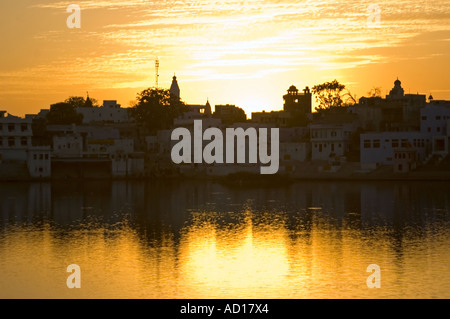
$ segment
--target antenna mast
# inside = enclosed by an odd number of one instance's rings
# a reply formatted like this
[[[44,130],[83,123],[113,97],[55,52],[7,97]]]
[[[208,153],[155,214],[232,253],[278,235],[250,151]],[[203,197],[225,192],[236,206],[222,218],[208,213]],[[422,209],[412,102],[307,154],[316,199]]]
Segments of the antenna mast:
[[[158,57],[155,62],[155,78],[156,88],[160,87],[159,86],[159,68],[160,64],[159,59]]]

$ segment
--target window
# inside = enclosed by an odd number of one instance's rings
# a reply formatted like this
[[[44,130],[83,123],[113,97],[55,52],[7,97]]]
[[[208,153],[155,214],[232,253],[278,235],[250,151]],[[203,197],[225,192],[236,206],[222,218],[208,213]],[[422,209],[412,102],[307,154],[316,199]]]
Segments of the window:
[[[34,160],[37,160],[37,154],[34,154],[33,157]]]
[[[8,130],[9,132],[13,132],[15,129],[15,125],[13,124],[8,124]]]
[[[3,124],[0,124],[0,131],[3,131]]]
[[[15,145],[15,138],[13,137],[9,137],[8,140],[8,146],[10,147],[14,147]]]
[[[331,132],[331,137],[336,137],[337,135],[338,134],[334,131]]]
[[[45,154],[45,160],[48,160],[49,158],[49,154]]]
[[[399,147],[399,140],[397,139],[393,139],[392,142],[392,147],[395,148]]]
[[[4,138],[0,137],[0,146],[3,146],[3,139]]]
[[[441,116],[436,116],[436,120],[441,120]]]
[[[439,127],[437,127],[437,132],[440,132],[441,130],[441,128]]]
[[[374,140],[373,144],[373,148],[380,148],[380,141],[381,140],[377,139],[375,140]]]
[[[371,148],[371,141],[369,140],[364,140],[364,148]]]
[[[428,127],[428,130],[426,131],[431,132],[431,127]]]
[[[21,124],[21,131],[23,132],[27,131],[27,127],[28,129],[27,124]]]
[[[408,145],[408,140],[404,139],[402,139],[401,142],[401,147],[407,147]]]
[[[335,145],[333,144],[331,144],[331,152],[334,152],[335,150]]]
[[[27,144],[27,138],[26,137],[22,137],[21,140],[21,146],[27,146],[28,142]]]
[[[39,154],[39,159],[42,160],[43,158],[43,154]]]
[[[421,120],[422,119],[424,121],[428,120],[427,119],[427,116],[422,116]]]

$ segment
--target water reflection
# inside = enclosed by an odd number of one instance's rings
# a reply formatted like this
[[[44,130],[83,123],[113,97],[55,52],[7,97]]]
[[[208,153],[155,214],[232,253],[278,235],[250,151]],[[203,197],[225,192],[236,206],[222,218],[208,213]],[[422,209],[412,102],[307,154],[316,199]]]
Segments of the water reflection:
[[[450,298],[449,205],[448,183],[301,183],[279,188],[232,188],[209,182],[173,182],[106,182],[38,184],[9,183],[0,185],[0,297],[119,298],[377,298],[395,297]],[[66,267],[73,263],[80,265],[82,272],[82,289],[70,291],[66,286]],[[382,289],[372,290],[366,287],[366,267],[374,262],[382,267]]]

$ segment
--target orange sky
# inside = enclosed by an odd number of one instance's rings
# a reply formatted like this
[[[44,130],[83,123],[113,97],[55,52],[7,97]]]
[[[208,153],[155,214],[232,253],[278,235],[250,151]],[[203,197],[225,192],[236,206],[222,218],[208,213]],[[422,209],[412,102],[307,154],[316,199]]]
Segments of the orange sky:
[[[160,86],[169,88],[173,73],[177,74],[182,99],[189,104],[204,103],[208,97],[212,104],[236,104],[248,112],[282,109],[282,96],[292,83],[299,88],[337,79],[359,97],[366,94],[374,86],[382,87],[383,96],[392,88],[394,80],[399,76],[406,93],[433,94],[435,99],[450,99],[450,0],[353,1],[309,0],[299,1],[277,0],[189,0],[183,1],[167,0],[53,1],[18,0],[0,2],[1,49],[0,54],[0,109],[15,115],[34,113],[70,96],[87,94],[99,100],[114,99],[126,107],[135,99],[136,93],[155,84],[154,59],[160,57]],[[81,29],[68,29],[66,7],[74,2],[81,6]],[[369,14],[367,10],[370,4],[377,4],[381,10],[381,24],[379,28],[371,28],[367,25]]]

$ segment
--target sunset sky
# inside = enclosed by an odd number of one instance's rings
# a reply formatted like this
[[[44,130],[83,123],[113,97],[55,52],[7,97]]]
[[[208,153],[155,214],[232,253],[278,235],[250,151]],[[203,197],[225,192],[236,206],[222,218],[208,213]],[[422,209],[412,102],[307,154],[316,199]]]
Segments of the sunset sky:
[[[383,95],[389,92],[398,76],[406,93],[432,94],[435,99],[450,99],[450,0],[353,1],[309,0],[300,1],[284,0],[153,0],[66,1],[4,0],[0,4],[0,109],[19,116],[29,113],[34,113],[70,96],[86,96],[86,91],[97,100],[117,100],[123,106],[129,106],[139,92],[155,84],[155,57],[160,59],[160,86],[169,89],[173,74],[177,75],[183,101],[193,104],[205,103],[208,97],[212,104],[236,104],[248,112],[282,109],[282,96],[291,84],[295,84],[299,89],[335,79],[346,85],[358,98],[364,95],[373,87],[381,87]],[[65,23],[69,15],[65,10],[71,3],[81,6],[81,29],[69,29]],[[379,28],[369,28],[368,23],[368,8],[373,3],[381,8],[381,24]]]

